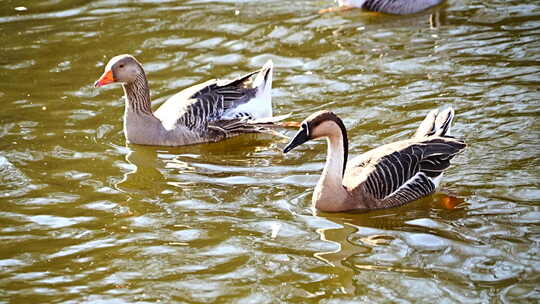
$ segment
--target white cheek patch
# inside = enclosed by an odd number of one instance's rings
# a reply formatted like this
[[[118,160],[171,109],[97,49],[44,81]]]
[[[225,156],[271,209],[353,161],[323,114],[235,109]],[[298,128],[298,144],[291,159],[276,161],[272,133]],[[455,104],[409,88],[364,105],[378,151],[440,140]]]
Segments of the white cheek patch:
[[[116,56],[112,58],[108,63],[105,68],[105,70],[111,70],[113,65],[117,63],[121,56]]]
[[[105,68],[105,71],[107,71],[111,70],[113,65],[114,65],[114,63],[111,59],[111,61],[109,61]]]

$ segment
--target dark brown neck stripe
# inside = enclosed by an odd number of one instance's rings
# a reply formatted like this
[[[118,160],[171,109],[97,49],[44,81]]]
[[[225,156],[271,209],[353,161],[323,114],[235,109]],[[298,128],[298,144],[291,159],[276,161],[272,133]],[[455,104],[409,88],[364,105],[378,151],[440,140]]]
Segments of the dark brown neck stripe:
[[[311,122],[314,127],[325,121],[332,121],[336,123],[340,127],[343,141],[344,159],[342,176],[344,175],[348,159],[348,137],[347,133],[346,128],[342,120],[334,113],[330,111],[325,111],[319,115]]]

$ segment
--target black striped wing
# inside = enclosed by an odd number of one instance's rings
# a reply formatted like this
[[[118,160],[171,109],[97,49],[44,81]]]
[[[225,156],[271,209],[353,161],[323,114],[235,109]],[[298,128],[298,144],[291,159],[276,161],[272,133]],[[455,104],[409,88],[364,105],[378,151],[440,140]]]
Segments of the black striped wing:
[[[441,175],[444,170],[449,167],[451,159],[461,150],[465,147],[464,143],[458,140],[450,139],[439,137],[419,142],[413,143],[408,146],[378,158],[373,166],[375,166],[368,175],[364,183],[365,190],[371,195],[385,205],[380,207],[391,207],[406,203],[429,194],[435,190],[435,186],[433,179]]]
[[[189,99],[189,101],[183,104],[184,108],[181,115],[178,119],[178,123],[186,126],[190,129],[206,129],[208,124],[214,121],[220,120],[223,115],[227,110],[232,109],[248,101],[255,96],[257,89],[250,86],[251,77],[259,71],[256,71],[229,82],[221,81],[215,81],[195,92]]]

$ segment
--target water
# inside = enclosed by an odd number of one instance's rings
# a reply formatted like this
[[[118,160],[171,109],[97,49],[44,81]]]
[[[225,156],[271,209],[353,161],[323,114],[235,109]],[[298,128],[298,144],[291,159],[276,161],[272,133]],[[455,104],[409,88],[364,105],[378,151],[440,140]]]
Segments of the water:
[[[535,303],[540,301],[540,189],[539,162],[540,6],[534,2],[451,0],[440,8],[409,17],[384,16],[354,11],[319,16],[317,10],[331,6],[333,1],[50,1],[0,2],[0,98],[3,106],[0,117],[0,303],[115,303],[119,302],[344,303],[351,301],[375,303]],[[348,126],[351,155],[409,136],[430,109],[454,106],[457,114],[452,133],[465,139],[469,147],[455,159],[437,194],[398,208],[357,214],[314,214],[310,207],[311,193],[324,163],[326,149],[323,141],[311,142],[283,156],[284,139],[251,135],[213,144],[174,148],[126,145],[122,131],[123,102],[119,85],[93,89],[92,85],[111,56],[129,52],[144,63],[156,105],[184,87],[215,77],[233,77],[258,68],[269,58],[276,64],[273,96],[276,115],[292,112],[292,119],[300,120],[318,109],[331,109],[340,115]]]

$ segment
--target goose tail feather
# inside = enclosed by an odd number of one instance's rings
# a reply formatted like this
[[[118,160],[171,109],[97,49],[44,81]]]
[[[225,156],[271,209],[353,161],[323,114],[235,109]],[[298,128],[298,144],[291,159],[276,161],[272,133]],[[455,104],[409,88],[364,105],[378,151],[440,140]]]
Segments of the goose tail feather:
[[[268,128],[296,128],[300,127],[301,123],[302,122],[292,121],[282,121],[290,117],[292,113],[288,113],[288,114],[265,118],[253,120],[248,121],[249,124],[267,127]]]
[[[218,131],[227,137],[244,133],[266,133],[285,138],[289,138],[274,130],[276,128],[290,127],[287,124],[300,124],[295,122],[281,122],[286,118],[290,117],[291,113],[283,115],[256,119],[239,118],[241,119],[224,120],[216,121],[208,125],[208,129],[214,132]]]
[[[430,136],[445,136],[450,137],[450,133],[451,125],[455,114],[454,109],[450,107],[440,112],[437,109],[430,111],[420,125],[413,136],[414,139],[419,139]]]
[[[261,103],[264,109],[267,114],[266,116],[272,116],[272,106],[271,95],[273,76],[273,64],[272,60],[268,60],[260,71],[257,75],[253,83],[253,87],[258,89],[255,98],[262,101]]]
[[[435,135],[440,136],[450,136],[450,131],[452,122],[455,114],[453,108],[450,107],[438,114],[435,123]]]

